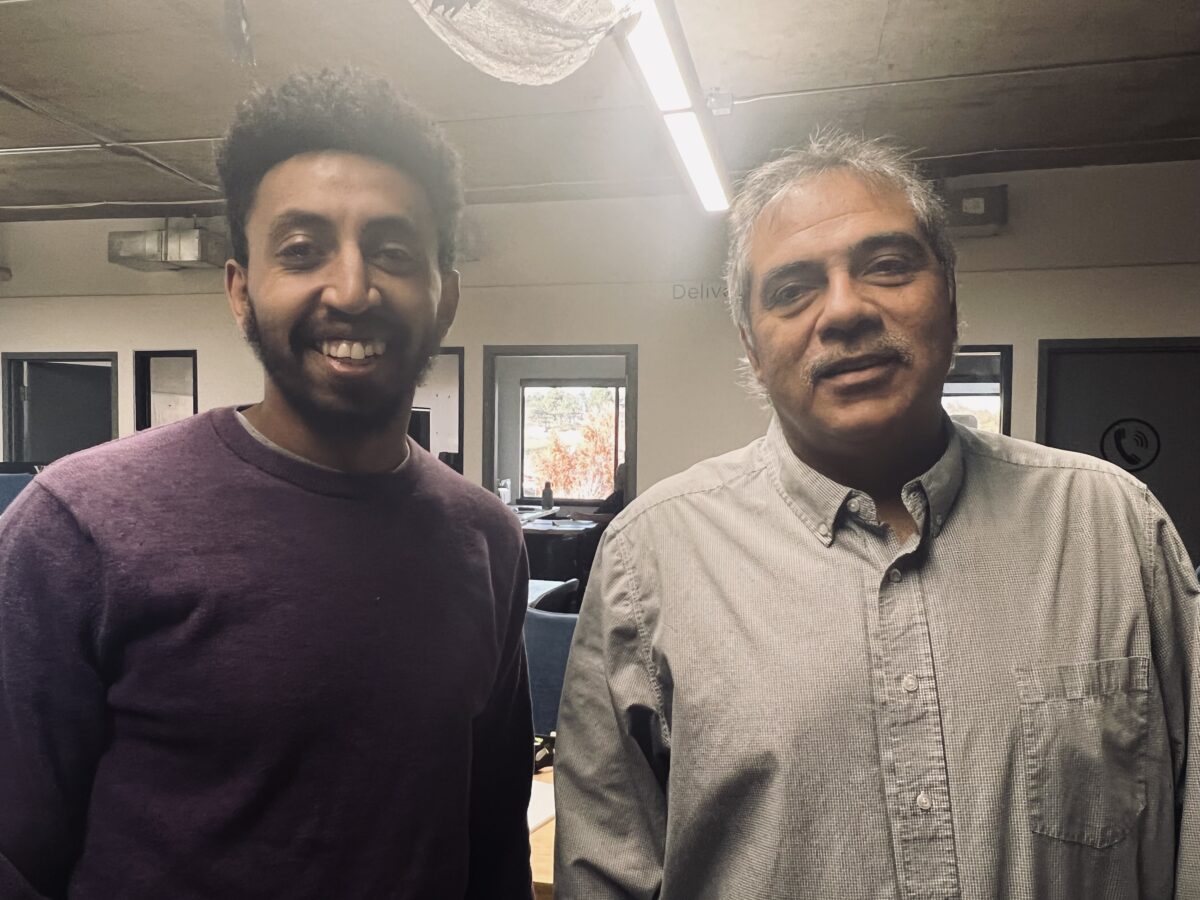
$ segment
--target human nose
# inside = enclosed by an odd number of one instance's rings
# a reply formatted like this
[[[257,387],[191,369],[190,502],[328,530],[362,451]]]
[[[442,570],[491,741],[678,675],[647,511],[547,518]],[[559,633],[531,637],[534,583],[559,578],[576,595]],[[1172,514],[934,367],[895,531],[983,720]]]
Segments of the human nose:
[[[327,266],[328,278],[322,290],[321,300],[323,304],[351,315],[360,313],[379,302],[378,290],[371,283],[370,270],[362,253],[356,245],[342,246]]]
[[[844,270],[829,273],[829,279],[816,330],[823,341],[837,341],[849,342],[882,326],[878,308],[865,293],[864,286]]]

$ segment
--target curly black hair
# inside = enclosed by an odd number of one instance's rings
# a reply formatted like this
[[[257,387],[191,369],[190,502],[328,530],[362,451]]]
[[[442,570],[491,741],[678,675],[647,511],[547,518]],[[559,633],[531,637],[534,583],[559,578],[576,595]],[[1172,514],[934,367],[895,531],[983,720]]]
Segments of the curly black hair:
[[[249,261],[245,227],[259,184],[268,171],[285,160],[306,152],[341,151],[369,157],[396,167],[422,186],[432,205],[438,229],[438,266],[449,272],[455,264],[457,227],[463,203],[461,165],[457,153],[448,143],[440,127],[429,115],[398,96],[387,81],[349,69],[294,74],[276,87],[256,92],[240,104],[218,154],[217,166],[224,187],[234,258],[244,266]]]

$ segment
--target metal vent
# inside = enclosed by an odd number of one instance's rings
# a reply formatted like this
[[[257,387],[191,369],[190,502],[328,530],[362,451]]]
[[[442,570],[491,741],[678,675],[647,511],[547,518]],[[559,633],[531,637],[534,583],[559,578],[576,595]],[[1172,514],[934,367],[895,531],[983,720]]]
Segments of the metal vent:
[[[170,271],[199,268],[221,268],[230,255],[225,235],[195,226],[191,229],[112,232],[108,235],[108,262],[143,271]]]

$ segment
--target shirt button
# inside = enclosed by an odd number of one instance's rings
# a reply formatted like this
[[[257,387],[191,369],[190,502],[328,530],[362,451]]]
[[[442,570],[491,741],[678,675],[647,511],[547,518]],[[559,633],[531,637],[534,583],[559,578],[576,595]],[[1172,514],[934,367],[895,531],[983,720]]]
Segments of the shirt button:
[[[944,516],[940,514],[935,516],[936,525],[941,526],[944,522]]]
[[[852,513],[858,513],[861,505],[857,497],[852,497],[847,503],[847,509]]]
[[[825,523],[820,523],[817,530],[823,536],[828,536],[830,532],[829,526]]]
[[[905,691],[911,693],[918,690],[919,684],[917,677],[910,673],[903,676],[901,684]]]
[[[933,804],[931,799],[925,791],[921,791],[917,796],[915,800],[916,806],[922,811],[929,811]]]
[[[888,579],[893,583],[897,583],[901,581],[903,576],[900,570],[896,568],[892,568],[888,573]]]

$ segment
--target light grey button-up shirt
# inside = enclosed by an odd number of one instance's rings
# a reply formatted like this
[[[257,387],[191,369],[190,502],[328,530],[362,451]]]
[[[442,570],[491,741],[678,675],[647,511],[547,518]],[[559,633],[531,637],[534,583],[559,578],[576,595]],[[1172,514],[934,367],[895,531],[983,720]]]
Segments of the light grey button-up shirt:
[[[878,521],[872,499],[820,476],[793,456],[776,420],[764,438],[655,486],[612,523],[602,543],[578,624],[560,713],[557,758],[556,896],[569,900],[648,897],[664,900],[890,900],[902,898],[1025,898],[1073,900],[1200,898],[1200,774],[1196,626],[1200,589],[1175,530],[1146,486],[1101,460],[955,427],[943,458],[902,491],[919,531],[903,545]]]

